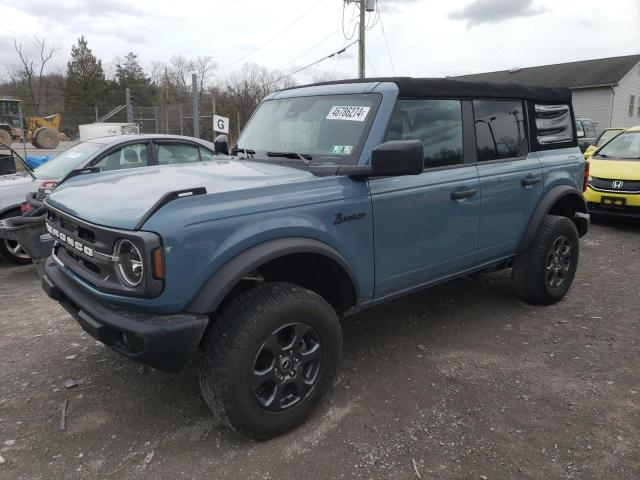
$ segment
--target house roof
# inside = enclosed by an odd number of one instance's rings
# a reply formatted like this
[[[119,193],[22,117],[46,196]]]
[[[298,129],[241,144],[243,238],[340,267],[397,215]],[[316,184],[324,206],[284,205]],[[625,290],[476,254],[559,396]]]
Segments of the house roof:
[[[640,54],[550,65],[515,69],[500,71],[459,76],[454,78],[462,80],[476,80],[500,83],[516,83],[540,86],[567,86],[571,88],[585,88],[589,87],[617,85],[622,78],[636,65],[640,62]]]
[[[458,79],[444,78],[381,77],[374,78],[354,79],[326,82],[292,88],[313,87],[319,87],[327,85],[359,83],[373,85],[387,82],[397,84],[400,97],[427,98],[482,98],[525,99],[545,101],[571,102],[571,92],[568,88],[541,86],[533,86],[510,83],[500,83],[481,81],[470,81]]]

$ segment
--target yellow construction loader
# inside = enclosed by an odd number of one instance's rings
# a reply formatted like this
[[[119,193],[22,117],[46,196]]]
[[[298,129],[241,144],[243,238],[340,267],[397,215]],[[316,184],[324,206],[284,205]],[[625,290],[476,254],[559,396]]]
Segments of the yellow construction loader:
[[[24,119],[24,124],[21,126],[20,117],[20,110],[19,106],[20,100],[6,97],[0,97],[0,143],[10,145],[14,141],[21,141],[23,129],[27,142],[31,142],[35,147],[43,149],[53,149],[58,146],[60,139],[58,131],[61,123],[61,116],[57,114],[45,117],[28,117]]]

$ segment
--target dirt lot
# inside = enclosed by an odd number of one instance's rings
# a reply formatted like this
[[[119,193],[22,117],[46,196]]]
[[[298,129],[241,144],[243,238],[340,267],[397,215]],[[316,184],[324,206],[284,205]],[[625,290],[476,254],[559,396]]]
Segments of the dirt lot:
[[[362,313],[345,320],[345,355],[341,374],[329,398],[311,422],[287,435],[265,443],[250,442],[214,425],[198,390],[196,364],[177,376],[152,371],[118,356],[86,335],[61,307],[45,298],[33,268],[0,267],[0,455],[6,460],[0,467],[1,479],[124,478],[326,479],[330,478],[431,479],[496,479],[519,478],[554,479],[640,479],[640,226],[596,224],[582,243],[581,265],[571,293],[560,304],[547,308],[527,305],[516,298],[508,271],[459,280]],[[61,431],[61,410],[67,401],[66,429]],[[65,389],[67,379],[79,384]]]

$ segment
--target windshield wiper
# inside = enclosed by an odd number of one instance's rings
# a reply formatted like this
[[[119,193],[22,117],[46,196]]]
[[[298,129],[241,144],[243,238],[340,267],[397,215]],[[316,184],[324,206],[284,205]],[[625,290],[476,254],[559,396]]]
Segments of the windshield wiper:
[[[244,154],[246,158],[253,158],[253,156],[256,152],[254,150],[250,149],[241,148],[235,147],[237,148],[232,149],[231,154],[233,155],[237,155],[238,153],[242,153]]]
[[[309,154],[304,154],[293,152],[268,152],[265,154],[269,157],[280,157],[290,159],[298,159],[302,161],[308,166],[313,157]]]

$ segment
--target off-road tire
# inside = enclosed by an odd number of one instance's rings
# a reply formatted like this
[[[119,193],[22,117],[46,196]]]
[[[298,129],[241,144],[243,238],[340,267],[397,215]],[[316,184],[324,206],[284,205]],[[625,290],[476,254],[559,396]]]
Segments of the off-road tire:
[[[553,304],[562,299],[569,289],[574,278],[579,259],[579,239],[576,226],[570,219],[561,216],[547,215],[534,238],[528,247],[514,259],[513,274],[517,293],[525,300],[535,304],[548,305]],[[570,250],[565,256],[570,260],[566,271],[562,270],[563,280],[560,285],[552,286],[548,277],[554,264],[554,246],[565,240]]]
[[[10,146],[12,144],[13,140],[12,136],[9,131],[8,131],[4,129],[0,129],[0,143]]]
[[[269,439],[284,433],[302,424],[313,412],[330,387],[335,376],[342,351],[342,335],[340,322],[332,306],[316,293],[301,287],[286,283],[263,283],[252,288],[230,301],[215,319],[205,341],[205,353],[200,370],[200,386],[203,397],[219,423],[243,435],[258,440]],[[287,410],[278,412],[268,411],[260,406],[250,385],[257,356],[274,331],[293,322],[303,322],[313,328],[321,340],[321,360],[315,383],[305,397]]]
[[[26,265],[31,263],[31,259],[27,256],[22,256],[16,255],[10,250],[16,247],[15,242],[0,238],[0,257],[6,261],[12,263],[16,265]],[[19,216],[21,212],[18,210],[13,210],[6,213],[0,217],[0,219],[4,219],[12,217]]]
[[[37,134],[34,140],[34,144],[37,148],[46,149],[52,149],[56,148],[59,144],[59,137],[58,132],[52,129],[48,128],[42,128]]]

